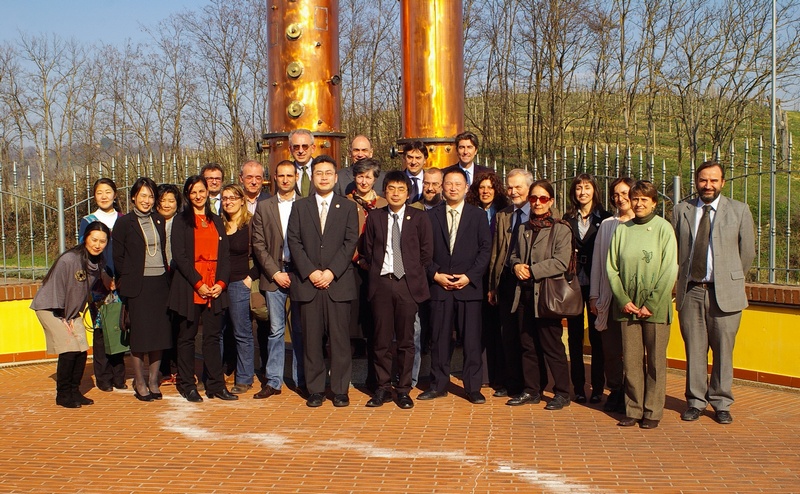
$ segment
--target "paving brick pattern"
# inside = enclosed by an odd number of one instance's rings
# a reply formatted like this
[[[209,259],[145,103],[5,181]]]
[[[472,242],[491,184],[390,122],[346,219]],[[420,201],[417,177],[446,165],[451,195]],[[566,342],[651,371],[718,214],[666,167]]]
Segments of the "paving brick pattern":
[[[134,399],[132,389],[104,393],[93,387],[89,363],[82,387],[97,404],[74,411],[54,405],[54,363],[0,368],[0,492],[112,492],[219,493],[250,492],[357,493],[564,492],[799,492],[800,484],[800,392],[736,384],[732,426],[716,425],[709,411],[695,423],[681,423],[683,374],[669,373],[667,411],[659,429],[616,428],[617,417],[595,406],[577,405],[553,413],[543,409],[544,404],[512,408],[504,405],[505,399],[489,397],[486,405],[473,406],[457,394],[416,405],[413,410],[401,410],[391,403],[375,410],[364,407],[369,397],[353,387],[350,408],[336,409],[329,400],[319,409],[308,409],[301,398],[289,390],[265,400],[252,400],[256,387],[236,402],[209,400],[194,405],[179,397],[174,387],[163,386],[164,400],[145,404]]]

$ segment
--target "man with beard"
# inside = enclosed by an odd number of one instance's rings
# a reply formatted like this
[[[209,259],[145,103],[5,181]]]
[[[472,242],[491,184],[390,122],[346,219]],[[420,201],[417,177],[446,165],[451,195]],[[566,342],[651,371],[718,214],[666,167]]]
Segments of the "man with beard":
[[[413,207],[427,211],[437,206],[442,203],[442,190],[443,174],[441,169],[433,167],[425,169],[423,173],[422,192],[422,198],[410,205]]]
[[[686,385],[687,410],[682,414],[682,421],[696,421],[709,403],[715,411],[715,420],[721,424],[729,424],[733,420],[729,410],[732,403],[733,349],[741,318],[741,311],[749,305],[745,290],[745,278],[755,256],[754,223],[748,205],[720,195],[725,183],[723,166],[713,161],[706,161],[699,166],[694,174],[698,198],[680,203],[673,210],[673,224],[678,242],[679,272],[676,293],[676,305],[687,358]],[[707,377],[708,348],[713,351],[713,363],[710,381]]]
[[[371,143],[367,137],[363,135],[358,135],[352,140],[350,148],[350,154],[351,166],[339,170],[337,182],[334,188],[334,192],[340,195],[345,196],[351,193],[356,187],[355,179],[352,165],[360,160],[373,157],[373,149]],[[383,196],[383,174],[378,173],[373,188],[379,196]]]

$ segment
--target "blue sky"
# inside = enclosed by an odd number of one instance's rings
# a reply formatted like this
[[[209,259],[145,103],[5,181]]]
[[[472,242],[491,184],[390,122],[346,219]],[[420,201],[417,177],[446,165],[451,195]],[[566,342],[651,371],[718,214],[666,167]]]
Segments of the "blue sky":
[[[209,2],[205,0],[0,0],[0,40],[11,40],[17,38],[19,30],[29,34],[54,33],[66,39],[73,38],[90,43],[97,42],[116,44],[129,38],[135,41],[144,41],[149,38],[141,32],[140,24],[153,25],[173,14],[187,9],[196,10]]]

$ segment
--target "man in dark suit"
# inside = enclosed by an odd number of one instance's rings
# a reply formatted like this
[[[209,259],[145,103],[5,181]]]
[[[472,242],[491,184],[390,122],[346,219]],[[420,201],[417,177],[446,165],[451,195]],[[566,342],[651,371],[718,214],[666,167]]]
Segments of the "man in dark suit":
[[[412,370],[415,355],[414,338],[414,327],[418,304],[427,300],[430,296],[425,270],[431,261],[433,247],[430,221],[424,212],[406,206],[411,183],[402,171],[392,171],[387,174],[384,184],[384,191],[388,206],[373,211],[368,216],[363,237],[364,249],[364,258],[369,267],[368,298],[372,305],[375,324],[374,347],[374,363],[378,387],[376,393],[367,403],[367,407],[378,407],[391,399],[392,341],[396,340],[399,380],[396,387],[398,407],[406,409],[413,408],[413,402],[409,395],[412,384]]]
[[[481,305],[483,296],[482,279],[489,262],[491,250],[491,234],[485,214],[480,208],[465,203],[464,199],[467,191],[466,172],[458,168],[445,173],[443,187],[445,203],[427,213],[432,225],[434,243],[433,260],[427,271],[431,287],[432,340],[430,389],[419,396],[419,400],[428,400],[448,395],[446,388],[450,380],[450,360],[452,353],[451,332],[454,325],[463,338],[464,360],[462,378],[467,399],[474,404],[485,403],[485,397],[479,392],[482,384]]]
[[[412,204],[422,200],[424,170],[428,156],[428,151],[426,146],[420,141],[414,141],[405,144],[403,148],[403,159],[404,171],[412,184],[409,193],[408,203]]]
[[[411,206],[418,209],[427,211],[443,203],[442,194],[442,187],[443,177],[442,170],[438,168],[432,167],[424,170],[423,174],[422,191],[421,199],[415,202],[411,203]]]
[[[314,194],[314,186],[312,178],[311,166],[313,155],[315,151],[314,136],[308,129],[294,129],[289,133],[288,138],[290,151],[294,159],[294,163],[297,169],[298,177],[296,188],[297,193],[302,197],[307,197]]]
[[[679,271],[676,290],[676,305],[687,358],[686,387],[687,410],[682,414],[682,421],[696,421],[709,403],[715,411],[715,420],[721,424],[730,424],[733,420],[729,410],[732,404],[733,350],[741,318],[741,311],[749,305],[745,290],[745,278],[755,257],[754,221],[748,205],[720,195],[725,183],[723,166],[713,161],[706,161],[697,168],[694,178],[699,199],[681,202],[673,210],[673,221],[678,245]],[[707,372],[709,347],[713,353],[713,363],[709,381]]]
[[[352,369],[349,333],[350,303],[357,295],[352,260],[358,239],[358,217],[355,203],[332,192],[337,179],[335,161],[330,156],[322,155],[314,159],[311,166],[315,193],[295,203],[288,221],[287,238],[293,266],[290,294],[293,301],[299,305],[304,345],[304,367],[309,395],[307,402],[308,407],[320,407],[325,399],[326,370],[323,355],[323,337],[326,331],[329,335],[331,368],[330,375],[334,406],[343,407],[350,405],[348,394]]]
[[[270,197],[270,192],[263,187],[265,178],[264,173],[265,173],[263,165],[259,162],[255,160],[247,160],[240,166],[239,181],[242,186],[245,193],[245,200],[248,210],[251,214],[255,214],[257,203]]]
[[[276,195],[258,203],[252,222],[252,249],[260,274],[259,288],[265,296],[269,310],[269,324],[266,332],[259,332],[259,340],[264,333],[262,357],[265,380],[260,391],[253,396],[257,399],[263,399],[280,393],[283,380],[285,353],[285,329],[289,318],[285,308],[291,284],[292,263],[286,236],[288,220],[297,196],[295,189],[297,177],[297,169],[291,161],[285,160],[278,163],[275,170]],[[291,337],[293,354],[292,375],[295,386],[301,390],[305,385],[305,377],[303,369],[302,332],[298,304],[291,304]]]
[[[352,140],[350,148],[350,154],[351,166],[343,168],[338,172],[337,184],[334,188],[334,192],[340,195],[345,196],[351,193],[356,187],[355,179],[352,165],[358,161],[364,159],[373,157],[373,148],[368,138],[363,135],[358,135]],[[373,188],[379,196],[383,194],[383,182],[384,178],[382,174],[377,175]]]
[[[208,198],[213,213],[218,215],[222,211],[221,206],[221,191],[224,179],[224,171],[221,165],[211,162],[213,163],[208,163],[202,167],[199,174],[206,180],[208,192]]]
[[[489,168],[475,164],[474,161],[478,148],[478,138],[474,133],[467,131],[456,136],[454,142],[459,158],[459,162],[444,169],[445,174],[454,169],[459,168],[464,171],[467,177],[467,187],[470,186],[475,178],[482,173],[491,171]]]

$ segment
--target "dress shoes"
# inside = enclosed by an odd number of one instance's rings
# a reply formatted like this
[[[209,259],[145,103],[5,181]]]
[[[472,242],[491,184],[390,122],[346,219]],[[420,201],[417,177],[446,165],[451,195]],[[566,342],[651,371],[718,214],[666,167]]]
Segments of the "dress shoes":
[[[506,403],[506,405],[511,406],[520,406],[528,403],[532,404],[536,404],[540,403],[541,399],[541,395],[539,394],[533,395],[526,392],[522,392],[522,393],[510,399]]]
[[[265,384],[259,392],[254,395],[254,399],[265,399],[275,395],[281,394],[281,390],[273,388],[269,385]]]
[[[599,404],[602,400],[603,395],[601,394],[592,394],[589,400],[590,404]]]
[[[104,392],[112,392],[114,388],[112,385],[107,384],[103,384],[97,383],[96,385],[98,389]]]
[[[657,428],[659,424],[659,420],[644,418],[641,420],[640,427],[642,429],[653,429]]]
[[[204,401],[203,400],[203,399],[200,395],[197,389],[193,389],[186,393],[182,393],[182,395],[187,401],[191,402],[195,402],[195,403]]]
[[[585,395],[579,393],[575,395],[575,400],[574,398],[575,403],[581,404],[585,404],[587,401],[587,399]]]
[[[83,395],[78,392],[79,393],[75,393],[75,402],[83,406],[89,405],[93,405],[95,401]]]
[[[128,389],[128,385],[123,382],[123,383],[119,384],[115,384],[114,383],[113,388],[121,390]]]
[[[349,396],[346,394],[336,394],[333,399],[333,403],[334,407],[346,407],[350,405]]]
[[[435,399],[437,398],[444,397],[448,395],[447,391],[438,392],[434,389],[429,389],[418,396],[418,400],[422,400],[422,401]]]
[[[619,411],[620,405],[624,408],[624,396],[623,392],[619,391],[612,391],[609,395],[603,408],[603,411],[608,412],[615,412]]]
[[[402,409],[410,409],[414,407],[413,401],[408,393],[398,393],[397,400],[397,405]]]
[[[506,388],[499,388],[494,391],[494,392],[492,396],[495,397],[506,397],[508,396],[508,392]]]
[[[208,392],[206,394],[209,399],[217,398],[224,401],[234,401],[240,399],[237,395],[230,393],[227,389],[223,387],[221,391],[213,392],[214,393]]]
[[[308,398],[306,404],[309,407],[318,407],[322,406],[322,405],[325,400],[325,396],[321,393],[312,393]]]
[[[237,383],[231,388],[230,393],[235,394],[241,394],[245,393],[251,389],[252,388],[252,384],[243,384]]]
[[[137,400],[147,402],[154,401],[155,399],[152,394],[151,394],[148,389],[148,394],[144,395],[140,394],[137,390],[134,389],[134,395]]]
[[[733,421],[732,417],[729,411],[724,410],[720,410],[715,413],[715,420],[720,424],[731,424]]]
[[[485,397],[478,391],[474,391],[476,392],[468,392],[466,395],[467,399],[473,404],[483,404],[487,403]]]
[[[546,410],[559,410],[570,405],[570,399],[564,396],[560,395],[556,395],[545,407]]]
[[[378,389],[370,400],[366,403],[366,407],[374,408],[382,406],[385,403],[391,400],[391,393],[384,389]]]
[[[62,407],[69,408],[81,408],[81,404],[75,401],[71,397],[67,399],[56,399],[56,404]]]
[[[150,392],[150,394],[153,398],[155,400],[162,400],[163,398],[163,394],[160,392]]]
[[[622,419],[617,423],[617,426],[624,427],[631,427],[637,424],[638,421],[639,420],[631,417],[626,417]]]
[[[699,419],[703,411],[695,407],[689,407],[681,416],[682,421],[695,421]]]

